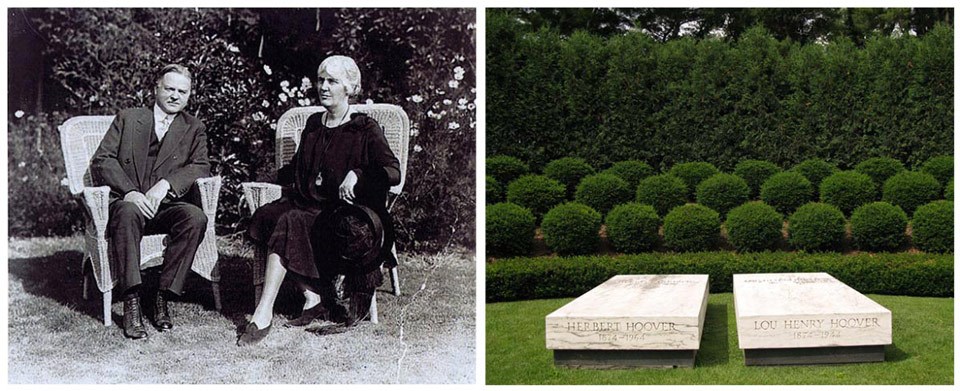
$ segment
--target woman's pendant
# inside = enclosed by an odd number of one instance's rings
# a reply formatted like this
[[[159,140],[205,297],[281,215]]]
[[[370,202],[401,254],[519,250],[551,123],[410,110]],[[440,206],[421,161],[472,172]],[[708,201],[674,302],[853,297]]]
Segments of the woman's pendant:
[[[316,177],[315,183],[316,187],[320,187],[321,186],[323,181],[322,174],[318,174],[317,179]]]

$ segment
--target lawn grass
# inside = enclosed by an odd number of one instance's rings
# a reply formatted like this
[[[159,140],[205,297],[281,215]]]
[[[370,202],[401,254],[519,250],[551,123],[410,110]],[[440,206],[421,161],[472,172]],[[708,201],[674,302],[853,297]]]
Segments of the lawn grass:
[[[98,293],[85,302],[81,295],[81,238],[11,239],[9,244],[8,383],[400,383],[473,383],[475,379],[475,261],[472,254],[463,250],[425,256],[400,254],[401,297],[390,295],[388,277],[379,291],[380,324],[365,322],[342,334],[319,335],[300,329],[281,327],[287,318],[298,315],[303,297],[286,283],[282,289],[272,331],[259,345],[241,348],[235,344],[239,329],[253,311],[254,302],[249,263],[251,254],[235,242],[220,240],[223,312],[214,311],[209,282],[191,273],[184,296],[171,303],[175,326],[171,332],[160,333],[148,325],[149,338],[144,341],[125,340],[118,325],[104,327],[101,317],[101,298]],[[113,303],[114,322],[119,321],[123,304]]]
[[[682,384],[701,385],[724,384],[953,384],[953,319],[953,299],[878,295],[866,295],[893,312],[893,345],[886,347],[886,362],[834,365],[745,367],[742,351],[738,347],[733,298],[731,293],[710,294],[701,345],[694,368],[664,369],[602,370],[556,368],[553,364],[553,353],[545,347],[544,316],[573,300],[571,298],[494,303],[486,305],[486,380],[488,384]]]

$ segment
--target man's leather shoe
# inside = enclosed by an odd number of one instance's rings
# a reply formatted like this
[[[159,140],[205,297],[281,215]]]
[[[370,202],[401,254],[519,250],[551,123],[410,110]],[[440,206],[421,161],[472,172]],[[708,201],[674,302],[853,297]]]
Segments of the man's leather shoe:
[[[304,310],[300,316],[294,319],[289,320],[285,325],[287,327],[302,327],[308,325],[317,319],[327,319],[328,311],[323,303],[319,303],[312,307]]]
[[[154,322],[156,326],[161,332],[172,329],[173,325],[168,307],[167,301],[162,292],[158,292],[156,297],[154,309]]]
[[[142,321],[142,313],[139,298],[137,295],[124,299],[123,308],[123,329],[125,337],[133,339],[140,339],[148,336]]]
[[[257,325],[253,322],[249,322],[242,333],[239,337],[237,343],[238,346],[245,346],[255,344],[264,338],[269,332],[272,326],[273,325],[269,325],[263,329],[259,329]]]

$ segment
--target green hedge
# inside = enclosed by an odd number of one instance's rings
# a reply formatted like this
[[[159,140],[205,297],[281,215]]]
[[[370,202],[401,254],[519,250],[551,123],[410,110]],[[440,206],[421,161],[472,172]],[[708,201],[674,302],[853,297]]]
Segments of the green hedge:
[[[710,274],[710,292],[732,292],[732,275],[738,273],[826,272],[862,293],[870,293],[915,296],[953,297],[954,292],[953,271],[953,256],[934,254],[891,254],[887,253],[848,255],[832,253],[811,254],[782,252],[739,254],[724,252],[705,252],[701,253],[658,253],[617,256],[543,257],[503,259],[486,265],[486,297],[488,302],[574,297],[581,295],[614,275],[623,274]]]

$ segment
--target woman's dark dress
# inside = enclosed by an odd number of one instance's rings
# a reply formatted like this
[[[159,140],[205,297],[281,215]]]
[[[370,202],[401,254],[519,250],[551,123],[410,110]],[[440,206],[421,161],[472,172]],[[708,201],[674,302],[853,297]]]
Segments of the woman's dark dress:
[[[329,128],[323,124],[321,112],[310,116],[301,135],[301,142],[290,163],[278,171],[278,182],[285,187],[283,198],[259,208],[254,214],[247,234],[256,242],[266,246],[268,253],[276,253],[287,270],[309,278],[329,278],[329,271],[318,270],[310,236],[312,226],[322,210],[338,200],[339,187],[350,170],[357,174],[358,182],[355,187],[356,203],[370,208],[376,212],[384,227],[384,241],[380,258],[395,266],[396,261],[391,252],[394,236],[392,219],[386,209],[387,192],[390,186],[398,184],[400,180],[399,162],[390,149],[382,130],[375,120],[362,113],[352,114],[349,121],[337,127]],[[317,173],[322,173],[321,186],[316,185]]]

